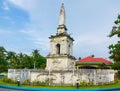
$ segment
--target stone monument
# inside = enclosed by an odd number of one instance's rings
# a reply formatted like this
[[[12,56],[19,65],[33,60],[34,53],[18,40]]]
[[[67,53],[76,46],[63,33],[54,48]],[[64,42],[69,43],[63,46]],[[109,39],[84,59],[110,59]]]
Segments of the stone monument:
[[[67,29],[65,25],[65,10],[64,5],[63,3],[61,7],[60,14],[59,24],[58,26],[56,35],[52,35],[48,38],[50,38],[50,53],[47,57],[47,61],[46,70],[50,70],[48,69],[55,70],[69,70],[73,69],[75,60],[75,57],[73,57],[73,43],[74,39],[67,33]]]

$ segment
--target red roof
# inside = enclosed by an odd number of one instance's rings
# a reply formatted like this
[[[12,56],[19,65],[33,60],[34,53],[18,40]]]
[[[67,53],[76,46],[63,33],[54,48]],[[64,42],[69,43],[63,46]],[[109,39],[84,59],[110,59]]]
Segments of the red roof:
[[[89,56],[87,57],[76,61],[79,62],[103,62],[105,64],[112,64],[112,62],[107,60],[103,58],[96,58]]]

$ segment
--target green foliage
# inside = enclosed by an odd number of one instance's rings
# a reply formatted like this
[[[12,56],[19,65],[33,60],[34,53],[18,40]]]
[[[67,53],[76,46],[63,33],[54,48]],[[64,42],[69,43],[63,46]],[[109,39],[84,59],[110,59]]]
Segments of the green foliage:
[[[92,82],[91,80],[88,84],[88,86],[93,86],[94,84],[93,80]]]
[[[44,82],[43,82],[36,80],[32,81],[34,82],[30,82],[30,79],[26,79],[25,81],[21,82],[21,85],[25,85],[38,86],[48,86],[49,84],[49,80],[48,79]],[[17,81],[15,81],[9,78],[5,77],[1,80],[6,83],[17,84]]]
[[[117,36],[120,37],[120,15],[118,15],[117,20],[114,21],[115,25],[116,26],[113,26],[112,30],[109,35],[109,37],[111,37],[115,35],[119,35]]]
[[[39,80],[34,80],[31,84],[31,85],[36,86],[48,86],[49,82],[48,78],[45,82],[37,81]]]
[[[109,58],[112,59],[114,60],[112,61],[119,62],[120,62],[120,43],[115,44],[113,46],[113,44],[109,46],[109,51],[110,49],[109,54],[110,54]]]
[[[34,64],[34,68],[45,68],[46,61],[45,57],[41,56],[39,52],[39,50],[35,49],[34,51],[33,49],[32,55],[32,59]]]
[[[0,46],[0,74],[2,72],[6,72],[9,68],[16,69],[21,69],[25,68],[29,69],[34,68],[34,62],[36,66],[36,68],[40,69],[38,68],[45,68],[46,64],[45,66],[46,62],[46,58],[41,55],[40,56],[39,50],[35,49],[37,50],[33,50],[33,53],[32,51],[31,55],[24,54],[22,53],[18,53],[18,54],[12,51],[6,51],[6,49],[4,47]]]
[[[30,79],[27,79],[23,82],[21,83],[24,85],[30,85]]]
[[[87,86],[88,84],[85,80],[81,80],[83,81],[80,81],[80,86]]]
[[[98,82],[99,87],[100,86],[104,84],[102,82]]]
[[[120,62],[114,62],[114,65],[113,63],[112,68],[116,70],[120,70]]]
[[[39,86],[41,83],[42,82],[36,80],[32,82],[32,85],[35,86]]]
[[[6,55],[7,53],[4,47],[0,46],[0,73],[3,72],[7,71],[8,65],[8,63],[6,59]]]
[[[108,57],[114,61],[114,64],[112,66],[113,69],[119,70],[120,68],[120,43],[118,42],[117,44],[113,44],[109,46],[109,51],[110,49],[109,54],[111,55]],[[109,36],[110,37],[115,36],[113,35],[118,35],[119,38],[120,36],[120,15],[118,15],[117,20],[114,21],[115,25],[116,26],[113,26],[112,30]]]
[[[16,84],[18,82],[16,81],[15,81],[9,78],[6,77],[1,80],[6,83],[11,83]]]

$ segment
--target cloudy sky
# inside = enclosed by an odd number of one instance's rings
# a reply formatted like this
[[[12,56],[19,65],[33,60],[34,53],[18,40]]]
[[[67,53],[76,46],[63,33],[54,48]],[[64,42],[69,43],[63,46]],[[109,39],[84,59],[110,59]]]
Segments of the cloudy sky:
[[[118,13],[120,13],[120,9],[119,4],[120,4],[120,0],[0,0],[0,46],[3,46],[8,50],[14,51],[18,53],[21,52],[25,53],[30,54],[33,49],[38,49],[42,55],[46,56],[49,52],[49,36],[52,35],[56,34],[59,21],[59,15],[60,9],[62,2],[64,2],[66,13],[66,25],[68,29],[68,33],[75,39],[74,43],[73,54],[76,58],[81,57],[85,57],[93,54],[97,57],[109,58],[107,57],[109,56],[108,51],[109,51],[107,47],[111,44],[115,43],[119,40],[116,36],[112,38],[108,38],[107,36],[111,30],[113,25],[114,25],[114,21],[117,17]]]

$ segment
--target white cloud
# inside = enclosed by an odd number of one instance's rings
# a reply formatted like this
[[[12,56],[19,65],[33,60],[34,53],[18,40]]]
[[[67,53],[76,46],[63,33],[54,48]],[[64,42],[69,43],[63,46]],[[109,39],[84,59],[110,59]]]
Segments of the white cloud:
[[[82,58],[93,54],[97,57],[101,57],[108,58],[109,54],[108,53],[109,51],[108,46],[112,44],[117,43],[117,40],[120,40],[116,37],[110,38],[102,34],[96,35],[92,33],[93,34],[87,34],[83,35],[83,34],[75,38],[74,47],[74,53],[76,56],[77,57],[82,57]]]
[[[36,20],[39,19],[37,15],[38,15],[39,12],[35,11],[38,10],[38,2],[39,2],[39,0],[7,0],[18,7],[28,12],[31,19],[31,21],[34,20],[35,18],[37,18]],[[37,17],[36,16],[37,16]]]
[[[3,7],[2,8],[7,11],[10,10],[10,9],[6,1],[3,2]]]
[[[75,45],[82,44],[96,45],[100,45],[106,43],[104,42],[108,41],[108,38],[106,37],[105,36],[103,40],[103,35],[99,36],[92,34],[86,34],[84,35],[78,36],[75,40]],[[102,37],[102,38],[101,39],[101,37]]]
[[[35,2],[37,1],[35,0],[8,0],[8,1],[21,8],[28,11],[31,11]]]
[[[43,34],[39,31],[32,29],[34,30],[30,29],[31,30],[27,29],[25,30],[21,30],[20,32],[25,34],[30,37],[28,38],[32,41],[33,41],[34,44],[36,48],[39,48],[43,50],[44,51],[48,50],[49,48],[49,44],[48,46],[49,42],[47,37],[45,38]]]

